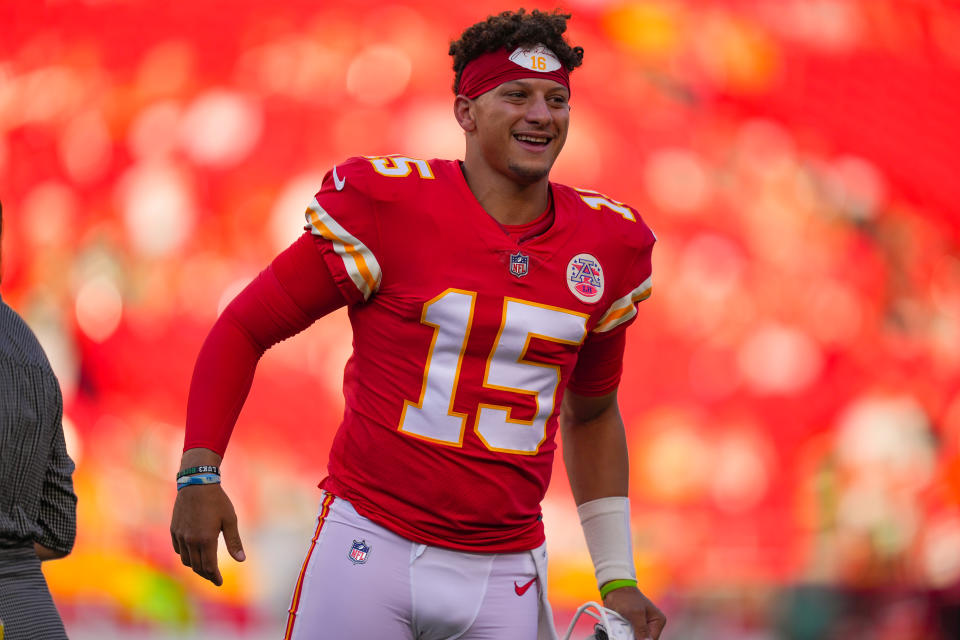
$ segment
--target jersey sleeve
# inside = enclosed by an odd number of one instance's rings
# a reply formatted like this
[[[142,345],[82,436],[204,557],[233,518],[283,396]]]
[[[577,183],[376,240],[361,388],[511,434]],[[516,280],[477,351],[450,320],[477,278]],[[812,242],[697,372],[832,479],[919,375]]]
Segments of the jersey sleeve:
[[[613,273],[622,274],[611,285],[612,293],[578,353],[578,358],[568,383],[568,389],[577,394],[587,396],[602,396],[617,390],[622,375],[626,328],[637,318],[637,304],[650,296],[652,288],[652,251],[656,237],[633,208],[593,191],[576,190],[582,201],[591,209],[604,208],[612,211],[604,211],[602,234],[604,238],[616,238],[615,244],[606,246],[605,258]]]
[[[347,301],[352,304],[367,300],[379,288],[381,277],[380,263],[375,254],[380,245],[380,232],[376,217],[376,204],[371,192],[370,163],[363,158],[351,158],[335,167],[326,174],[320,190],[315,196],[305,214],[307,224],[305,228],[318,238],[322,255],[337,286]]]
[[[590,333],[580,348],[577,361],[568,384],[568,389],[579,395],[596,397],[608,394],[618,387],[622,375],[625,344],[625,331],[612,331],[604,333]]]
[[[195,365],[188,396],[184,448],[205,447],[223,455],[243,405],[251,387],[258,362],[265,351],[273,345],[300,332],[320,317],[344,305],[345,301],[317,250],[315,237],[305,234],[279,256],[231,301],[212,328],[202,346]]]
[[[629,265],[624,271],[625,275],[621,278],[615,291],[616,298],[607,307],[594,327],[592,332],[601,334],[613,331],[623,331],[635,319],[637,312],[637,304],[650,296],[652,291],[652,251],[656,238],[651,230],[637,217],[635,224],[641,226],[630,231],[635,232],[625,236],[623,250],[628,253],[623,262]]]

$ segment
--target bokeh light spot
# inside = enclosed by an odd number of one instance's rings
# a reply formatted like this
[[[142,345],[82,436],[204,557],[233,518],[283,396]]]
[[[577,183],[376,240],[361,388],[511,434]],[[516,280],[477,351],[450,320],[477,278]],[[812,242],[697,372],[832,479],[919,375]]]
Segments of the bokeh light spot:
[[[893,397],[860,397],[841,415],[837,428],[837,453],[841,462],[851,467],[869,470],[882,470],[885,476],[896,479],[897,484],[905,483],[915,487],[923,486],[932,476],[936,458],[933,439],[926,414],[915,399],[907,396]]]
[[[870,163],[863,159],[851,156],[844,156],[837,159],[828,170],[826,181],[827,194],[833,201],[835,206],[852,219],[859,221],[875,218],[878,209],[886,197],[886,185],[878,170]]]
[[[711,491],[715,502],[721,510],[732,513],[744,512],[756,506],[765,494],[769,484],[770,473],[767,467],[765,447],[757,440],[757,436],[734,432],[722,436],[714,448],[713,455],[714,461],[710,484]]]
[[[960,579],[960,517],[954,516],[930,524],[927,531],[923,551],[923,563],[926,575],[931,585],[937,588],[945,588],[956,584]]]
[[[756,330],[741,346],[738,360],[744,379],[758,394],[787,394],[799,392],[815,381],[822,369],[823,357],[820,347],[806,334],[794,328],[770,323]]]
[[[650,155],[644,171],[645,182],[651,197],[660,209],[680,213],[690,213],[702,208],[706,203],[710,194],[710,185],[703,162],[699,155],[692,151],[678,148],[660,150]]]
[[[412,157],[425,158],[460,158],[464,153],[464,134],[454,118],[452,106],[449,101],[435,101],[412,105],[405,115],[406,124],[402,127],[403,147]]]
[[[47,181],[37,185],[27,194],[21,205],[22,217],[27,237],[34,247],[59,246],[67,243],[69,239],[62,231],[69,226],[69,221],[75,218],[78,207],[77,196],[71,188],[61,182]]]
[[[172,253],[181,247],[188,237],[194,222],[194,211],[193,194],[182,173],[168,165],[156,164],[134,166],[122,179],[118,188],[126,229],[134,249],[145,256],[160,257]]]
[[[277,252],[285,249],[304,233],[305,211],[311,203],[315,195],[320,189],[324,175],[320,173],[306,173],[294,177],[285,184],[279,194],[271,210],[269,224],[270,234],[273,246]]]
[[[138,159],[163,159],[176,149],[178,132],[181,114],[181,107],[174,101],[162,101],[153,103],[137,115],[130,127],[127,140],[128,145],[131,151]]]
[[[696,429],[683,423],[682,419],[661,430],[648,436],[647,443],[641,454],[640,462],[645,490],[657,498],[666,502],[683,502],[697,497],[703,489],[705,477],[710,464],[711,456],[706,442]]]
[[[62,417],[62,424],[66,448],[68,454],[75,464],[79,466],[83,457],[83,447],[82,440],[73,421],[65,413]]]
[[[99,275],[88,280],[80,288],[76,297],[75,310],[78,326],[90,339],[96,342],[102,342],[112,335],[120,323],[123,307],[121,294],[113,280],[105,275]]]
[[[348,93],[360,103],[373,106],[385,105],[403,94],[408,84],[411,74],[411,63],[409,57],[402,50],[386,45],[375,45],[363,50],[349,65],[346,80]]]
[[[262,108],[251,99],[230,91],[215,89],[206,92],[189,105],[181,122],[179,140],[181,145],[192,159],[198,164],[216,167],[232,166],[245,158],[258,142],[263,124]]]
[[[91,182],[102,176],[109,167],[112,154],[112,139],[106,123],[102,115],[95,111],[88,111],[71,120],[65,128],[60,138],[59,145],[60,158],[67,172],[75,182],[82,183]]]

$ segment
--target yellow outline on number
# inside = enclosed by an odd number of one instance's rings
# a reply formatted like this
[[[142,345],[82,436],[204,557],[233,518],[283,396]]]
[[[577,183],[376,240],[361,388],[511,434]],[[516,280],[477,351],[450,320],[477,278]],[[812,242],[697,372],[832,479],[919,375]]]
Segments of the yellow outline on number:
[[[419,399],[417,403],[405,399],[398,426],[398,431],[412,437],[449,446],[462,447],[465,430],[469,414],[453,411],[464,354],[466,350],[472,328],[477,296],[476,292],[453,288],[449,288],[423,304],[420,323],[434,328],[424,368]],[[443,440],[411,432],[404,429],[404,423],[408,407],[412,406],[419,410],[423,409],[428,377],[436,343],[440,332],[440,325],[427,321],[426,317],[429,307],[450,293],[458,293],[471,297],[470,309],[453,379],[447,415],[461,419],[461,424],[458,440]]]
[[[483,388],[517,393],[534,397],[535,411],[532,421],[512,419],[512,409],[517,407],[484,403],[479,403],[474,421],[474,432],[489,450],[520,455],[536,455],[546,438],[546,422],[549,416],[544,419],[544,431],[540,440],[532,451],[526,451],[493,447],[480,432],[480,419],[484,408],[505,411],[505,422],[525,426],[533,426],[540,412],[540,392],[488,383],[490,365],[494,358],[500,344],[500,339],[506,326],[506,314],[510,302],[537,307],[584,318],[583,334],[578,341],[569,340],[528,332],[516,364],[535,366],[554,369],[556,377],[551,394],[556,410],[556,397],[561,375],[560,366],[526,359],[531,339],[538,338],[551,342],[562,344],[581,345],[586,338],[587,334],[586,325],[590,315],[563,308],[510,297],[504,297],[500,326],[490,353],[486,361],[482,383]]]
[[[424,160],[405,156],[393,155],[387,156],[363,156],[369,161],[377,173],[386,177],[407,177],[411,172],[414,165],[419,175],[423,179],[434,179],[435,177],[428,162]],[[392,163],[392,167],[388,165]]]
[[[598,211],[605,207],[621,215],[623,218],[632,222],[636,222],[636,218],[629,206],[613,199],[600,192],[586,189],[574,188],[578,195],[585,204],[591,208]]]

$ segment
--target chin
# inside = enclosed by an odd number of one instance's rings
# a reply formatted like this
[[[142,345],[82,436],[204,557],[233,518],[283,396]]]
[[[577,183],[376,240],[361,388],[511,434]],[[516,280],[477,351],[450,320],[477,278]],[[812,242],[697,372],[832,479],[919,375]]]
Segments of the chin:
[[[508,167],[512,174],[517,178],[518,182],[525,184],[532,184],[546,178],[549,174],[552,164],[529,164],[511,163]]]

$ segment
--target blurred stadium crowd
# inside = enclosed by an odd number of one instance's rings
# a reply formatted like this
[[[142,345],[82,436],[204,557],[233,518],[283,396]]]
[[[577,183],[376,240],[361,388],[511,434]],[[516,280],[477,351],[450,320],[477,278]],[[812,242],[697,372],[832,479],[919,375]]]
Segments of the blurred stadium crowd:
[[[660,238],[654,257],[655,291],[632,331],[620,401],[630,437],[635,548],[644,589],[666,604],[671,639],[944,639],[960,637],[960,94],[960,7],[936,0],[579,1],[564,5],[574,14],[570,38],[586,48],[585,65],[573,75],[572,130],[553,179],[635,204]],[[402,153],[416,157],[460,157],[463,142],[453,118],[448,43],[462,27],[507,5],[426,0],[257,3],[61,0],[0,6],[0,195],[5,213],[3,296],[39,334],[64,388],[69,448],[78,464],[79,530],[75,553],[44,568],[69,630],[77,637],[178,637],[223,628],[228,637],[274,637],[309,537],[328,446],[340,415],[340,371],[350,349],[349,324],[339,313],[266,355],[224,465],[250,558],[241,568],[228,561],[220,591],[190,575],[171,551],[168,528],[189,378],[199,345],[220,308],[302,230],[302,212],[329,167],[348,156]],[[571,497],[560,478],[545,501],[554,600],[562,617],[596,592]]]

